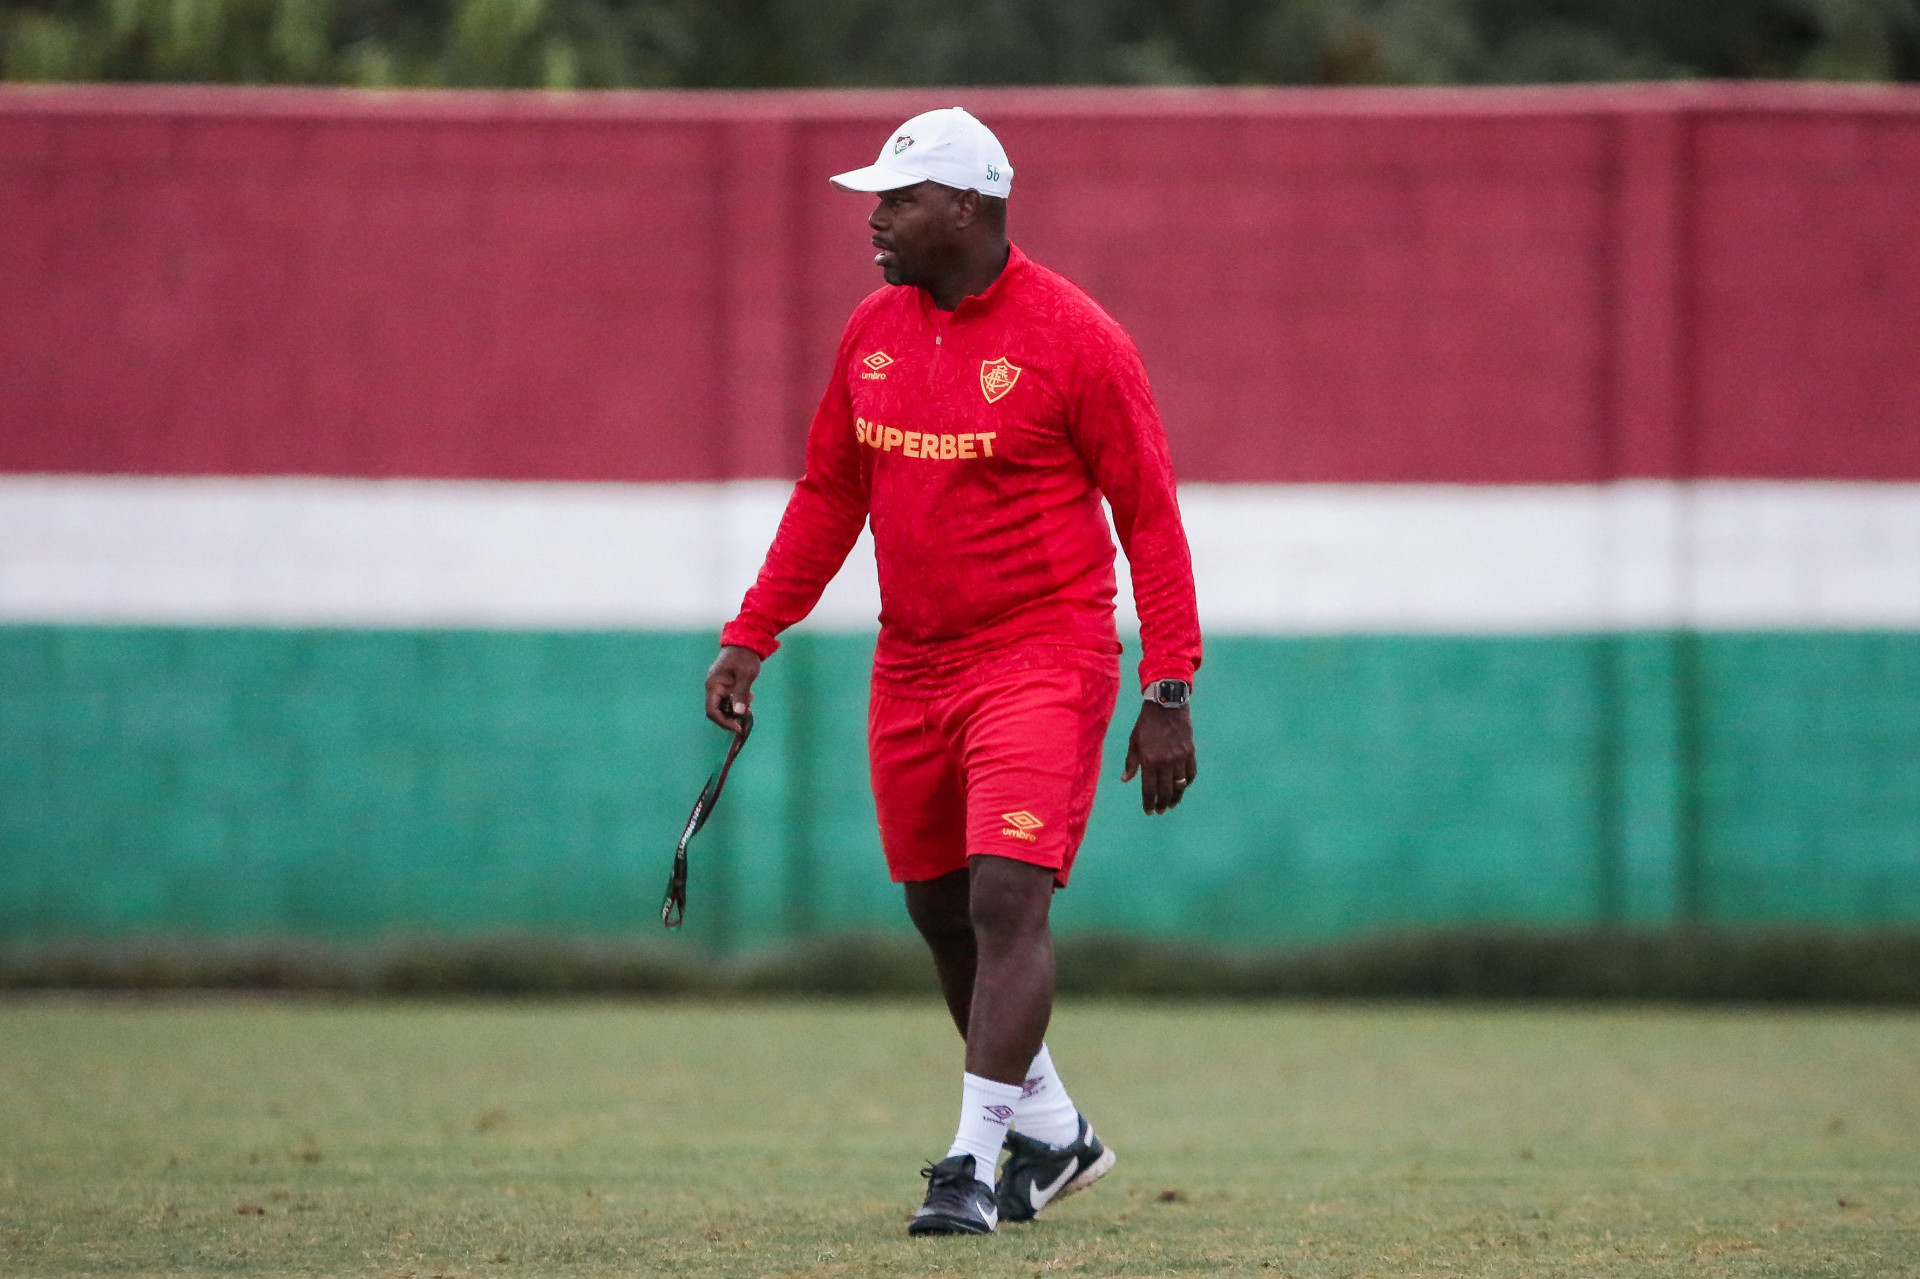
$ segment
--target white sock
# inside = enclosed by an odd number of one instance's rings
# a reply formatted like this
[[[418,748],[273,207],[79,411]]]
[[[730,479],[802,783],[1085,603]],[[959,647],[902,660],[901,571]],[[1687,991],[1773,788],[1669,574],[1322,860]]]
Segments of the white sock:
[[[1048,1047],[1043,1043],[1027,1073],[1020,1099],[1014,1104],[1014,1127],[1025,1136],[1044,1141],[1056,1148],[1065,1147],[1077,1139],[1079,1131],[1079,1115],[1055,1068]]]
[[[963,1099],[958,1130],[947,1157],[966,1153],[975,1157],[975,1178],[992,1187],[995,1181],[999,1156],[1022,1090],[1022,1085],[1002,1083],[967,1073],[963,1073]]]

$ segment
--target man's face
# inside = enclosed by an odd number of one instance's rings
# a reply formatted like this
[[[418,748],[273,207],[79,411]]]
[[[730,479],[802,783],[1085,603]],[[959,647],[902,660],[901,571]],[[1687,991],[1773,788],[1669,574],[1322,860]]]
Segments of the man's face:
[[[869,221],[878,264],[888,285],[928,286],[944,263],[950,261],[959,249],[959,192],[930,180],[915,185],[881,193]]]

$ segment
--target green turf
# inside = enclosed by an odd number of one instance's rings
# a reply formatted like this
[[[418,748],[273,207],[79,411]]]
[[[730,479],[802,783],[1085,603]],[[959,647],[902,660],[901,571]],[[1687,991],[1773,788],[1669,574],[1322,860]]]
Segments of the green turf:
[[[956,1042],[932,1004],[529,1005],[33,1000],[0,1003],[0,1274],[757,1275],[1604,1275],[1920,1275],[1920,1018],[1910,1013],[1079,1005],[1062,1009],[1050,1037],[1073,1090],[1121,1156],[1107,1181],[1034,1223],[986,1240],[907,1240],[920,1160],[942,1154],[957,1104]]]

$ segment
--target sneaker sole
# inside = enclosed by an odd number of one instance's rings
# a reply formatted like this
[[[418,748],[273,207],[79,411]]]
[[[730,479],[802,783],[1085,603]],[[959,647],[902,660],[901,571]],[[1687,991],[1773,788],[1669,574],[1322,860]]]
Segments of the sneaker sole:
[[[1054,1203],[1090,1186],[1112,1169],[1117,1161],[1117,1157],[1112,1148],[1108,1147],[1103,1152],[1101,1156],[1064,1186],[1046,1206],[1050,1207]]]
[[[908,1235],[915,1236],[990,1235],[995,1233],[994,1228],[983,1228],[977,1223],[949,1217],[928,1217],[915,1219],[908,1227]]]

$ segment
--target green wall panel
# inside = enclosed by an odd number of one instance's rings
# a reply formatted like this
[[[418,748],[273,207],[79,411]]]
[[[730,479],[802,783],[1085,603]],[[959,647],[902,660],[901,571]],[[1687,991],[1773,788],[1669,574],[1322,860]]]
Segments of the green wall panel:
[[[1117,780],[1133,706],[1125,699],[1110,736],[1102,791],[1072,887],[1057,903],[1061,925],[1246,942],[1332,937],[1383,927],[1505,920],[1551,923],[1703,917],[1868,922],[1920,920],[1920,635],[1643,635],[1525,639],[1365,637],[1212,640],[1196,707],[1202,777],[1179,811],[1149,820]],[[541,929],[604,934],[651,929],[678,823],[726,740],[698,717],[698,686],[713,645],[707,634],[570,634],[0,627],[0,935],[21,937],[165,931],[353,938],[391,930]],[[756,736],[712,825],[696,846],[688,940],[735,950],[815,931],[905,924],[878,851],[863,755],[869,638],[799,634],[767,665]]]
[[[1241,940],[1337,935],[1379,925],[1512,917],[1560,922],[1590,918],[1596,909],[1594,750],[1596,710],[1588,644],[1348,639],[1273,641],[1224,639],[1211,642],[1196,719],[1203,773],[1187,800],[1174,813],[1149,819],[1115,785],[1098,810],[1074,888],[1059,903],[1063,921],[1160,933],[1190,933]],[[1125,708],[1109,747],[1113,764],[1121,760],[1132,708]]]
[[[1905,635],[1835,639],[1831,636],[1722,636],[1702,643],[1699,676],[1699,817],[1703,908],[1715,917],[1877,923],[1920,920],[1920,640]]]
[[[658,906],[663,821],[689,802],[703,775],[702,751],[724,737],[678,711],[659,690],[697,686],[709,644],[689,636],[19,628],[0,632],[0,926],[11,932],[179,930],[236,933],[287,932],[353,936],[398,926],[453,931],[510,926],[599,930],[623,929]]]

